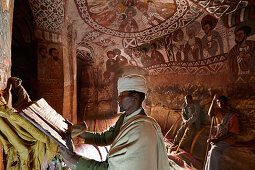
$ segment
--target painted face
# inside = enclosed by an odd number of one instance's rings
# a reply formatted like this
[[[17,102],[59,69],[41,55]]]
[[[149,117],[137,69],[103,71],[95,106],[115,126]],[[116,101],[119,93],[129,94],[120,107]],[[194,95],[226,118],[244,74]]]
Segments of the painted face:
[[[113,54],[108,54],[108,58],[111,59],[114,57]]]
[[[193,29],[189,29],[188,32],[188,36],[191,38],[195,36],[195,31]]]
[[[146,12],[145,7],[141,6],[139,9],[142,13]]]
[[[203,29],[204,27],[204,31],[207,35],[211,29],[211,26],[208,24],[204,25]]]
[[[116,51],[116,55],[120,55],[121,53],[118,51]]]
[[[52,55],[53,57],[57,57],[58,55],[58,51],[54,49],[53,51],[52,49]]]
[[[130,109],[132,106],[133,108],[134,102],[134,97],[129,94],[129,92],[125,91],[123,93],[122,91],[118,97],[118,101],[120,109],[126,111]]]
[[[155,51],[155,48],[152,44],[150,48],[152,50],[150,51]]]
[[[45,49],[41,49],[40,52],[41,57],[42,56],[46,56],[47,52],[47,50]],[[54,51],[54,50],[53,49],[53,51]]]
[[[127,17],[133,17],[133,11],[129,11],[127,15],[129,16]]]
[[[183,32],[182,34],[181,32],[177,34],[177,41],[181,41],[184,37]]]
[[[244,31],[242,30],[238,30],[240,31],[237,31],[235,35],[235,39],[237,43],[241,43],[245,40],[246,36]]]

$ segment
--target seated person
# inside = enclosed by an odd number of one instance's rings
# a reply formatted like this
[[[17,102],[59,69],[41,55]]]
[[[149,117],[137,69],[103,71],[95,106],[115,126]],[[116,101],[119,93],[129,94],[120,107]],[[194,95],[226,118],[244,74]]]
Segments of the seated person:
[[[223,151],[230,146],[235,143],[235,139],[237,134],[239,134],[239,126],[238,119],[236,115],[227,104],[227,97],[223,96],[219,96],[219,98],[216,94],[213,99],[210,107],[208,113],[209,116],[213,117],[213,121],[214,125],[211,131],[211,138],[207,140],[211,144],[211,148],[208,153],[206,162],[205,166],[205,170],[218,170],[220,166],[220,162],[222,154]],[[218,108],[215,108],[216,103],[217,101]]]
[[[174,145],[170,148],[170,152],[176,150],[179,142],[183,136],[186,129],[187,128],[188,128],[183,140],[181,144],[181,147],[185,149],[187,151],[189,151],[191,145],[196,132],[197,131],[200,129],[200,117],[199,119],[200,108],[199,104],[193,101],[191,95],[186,95],[184,99],[185,99],[185,103],[183,104],[182,113],[182,118],[183,122],[174,139]]]

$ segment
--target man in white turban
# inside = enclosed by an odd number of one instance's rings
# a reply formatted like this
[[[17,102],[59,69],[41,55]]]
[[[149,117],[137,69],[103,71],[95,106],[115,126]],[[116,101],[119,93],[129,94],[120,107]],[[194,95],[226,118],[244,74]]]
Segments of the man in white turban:
[[[111,145],[106,161],[100,162],[81,157],[70,150],[72,149],[59,148],[64,158],[76,166],[77,170],[85,169],[94,170],[166,170],[170,168],[161,130],[156,121],[152,118],[146,115],[142,107],[142,103],[145,98],[145,95],[147,91],[145,78],[140,75],[131,74],[121,78],[118,81],[118,101],[120,108],[124,110],[123,114],[119,118],[115,125],[106,131],[99,133],[84,132],[79,136],[85,139],[86,143],[100,146]]]

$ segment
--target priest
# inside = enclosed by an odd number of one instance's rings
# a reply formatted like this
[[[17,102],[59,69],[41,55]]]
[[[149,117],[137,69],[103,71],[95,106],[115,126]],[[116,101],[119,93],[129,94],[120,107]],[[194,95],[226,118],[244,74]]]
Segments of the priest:
[[[111,145],[106,161],[100,162],[79,156],[72,149],[60,148],[59,149],[65,159],[72,163],[76,168],[78,170],[86,169],[91,170],[95,169],[100,170],[132,170],[136,169],[143,170],[166,170],[170,168],[161,130],[157,122],[151,117],[147,116],[142,106],[147,91],[145,78],[140,75],[133,74],[122,77],[118,81],[118,101],[120,108],[125,111],[119,118],[115,125],[106,131],[99,133],[85,132],[80,135],[80,137],[84,138],[86,143],[100,146]]]

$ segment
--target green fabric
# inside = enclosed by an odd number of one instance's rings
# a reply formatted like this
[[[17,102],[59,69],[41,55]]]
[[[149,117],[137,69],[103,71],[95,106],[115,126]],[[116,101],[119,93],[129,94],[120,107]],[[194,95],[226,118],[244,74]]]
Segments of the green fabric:
[[[90,144],[100,146],[104,146],[112,144],[113,140],[115,139],[119,132],[121,126],[123,122],[125,115],[126,114],[122,114],[117,121],[114,126],[110,127],[108,130],[101,133],[85,132],[85,142],[86,144]]]
[[[91,144],[99,146],[104,146],[112,144],[112,143],[118,134],[122,125],[125,115],[126,114],[122,114],[117,121],[114,126],[110,127],[108,130],[101,133],[99,133],[85,132],[85,141],[87,144]],[[108,166],[108,161],[100,162],[93,160],[89,160],[81,158],[79,161],[76,169],[79,170],[85,169],[88,170],[107,170]]]
[[[107,170],[109,165],[108,166],[108,162],[106,161],[100,162],[93,160],[87,160],[83,158],[80,158],[79,162],[77,166],[76,170],[85,170],[83,169],[90,170]]]
[[[44,160],[47,149],[47,157],[50,161],[52,157],[53,157],[57,150],[57,144],[51,139],[39,130],[36,127],[23,117],[9,109],[5,106],[0,106],[0,140],[3,145],[5,153],[7,157],[6,160],[7,162],[6,169],[11,170],[29,170],[31,169],[36,170],[40,170]]]

